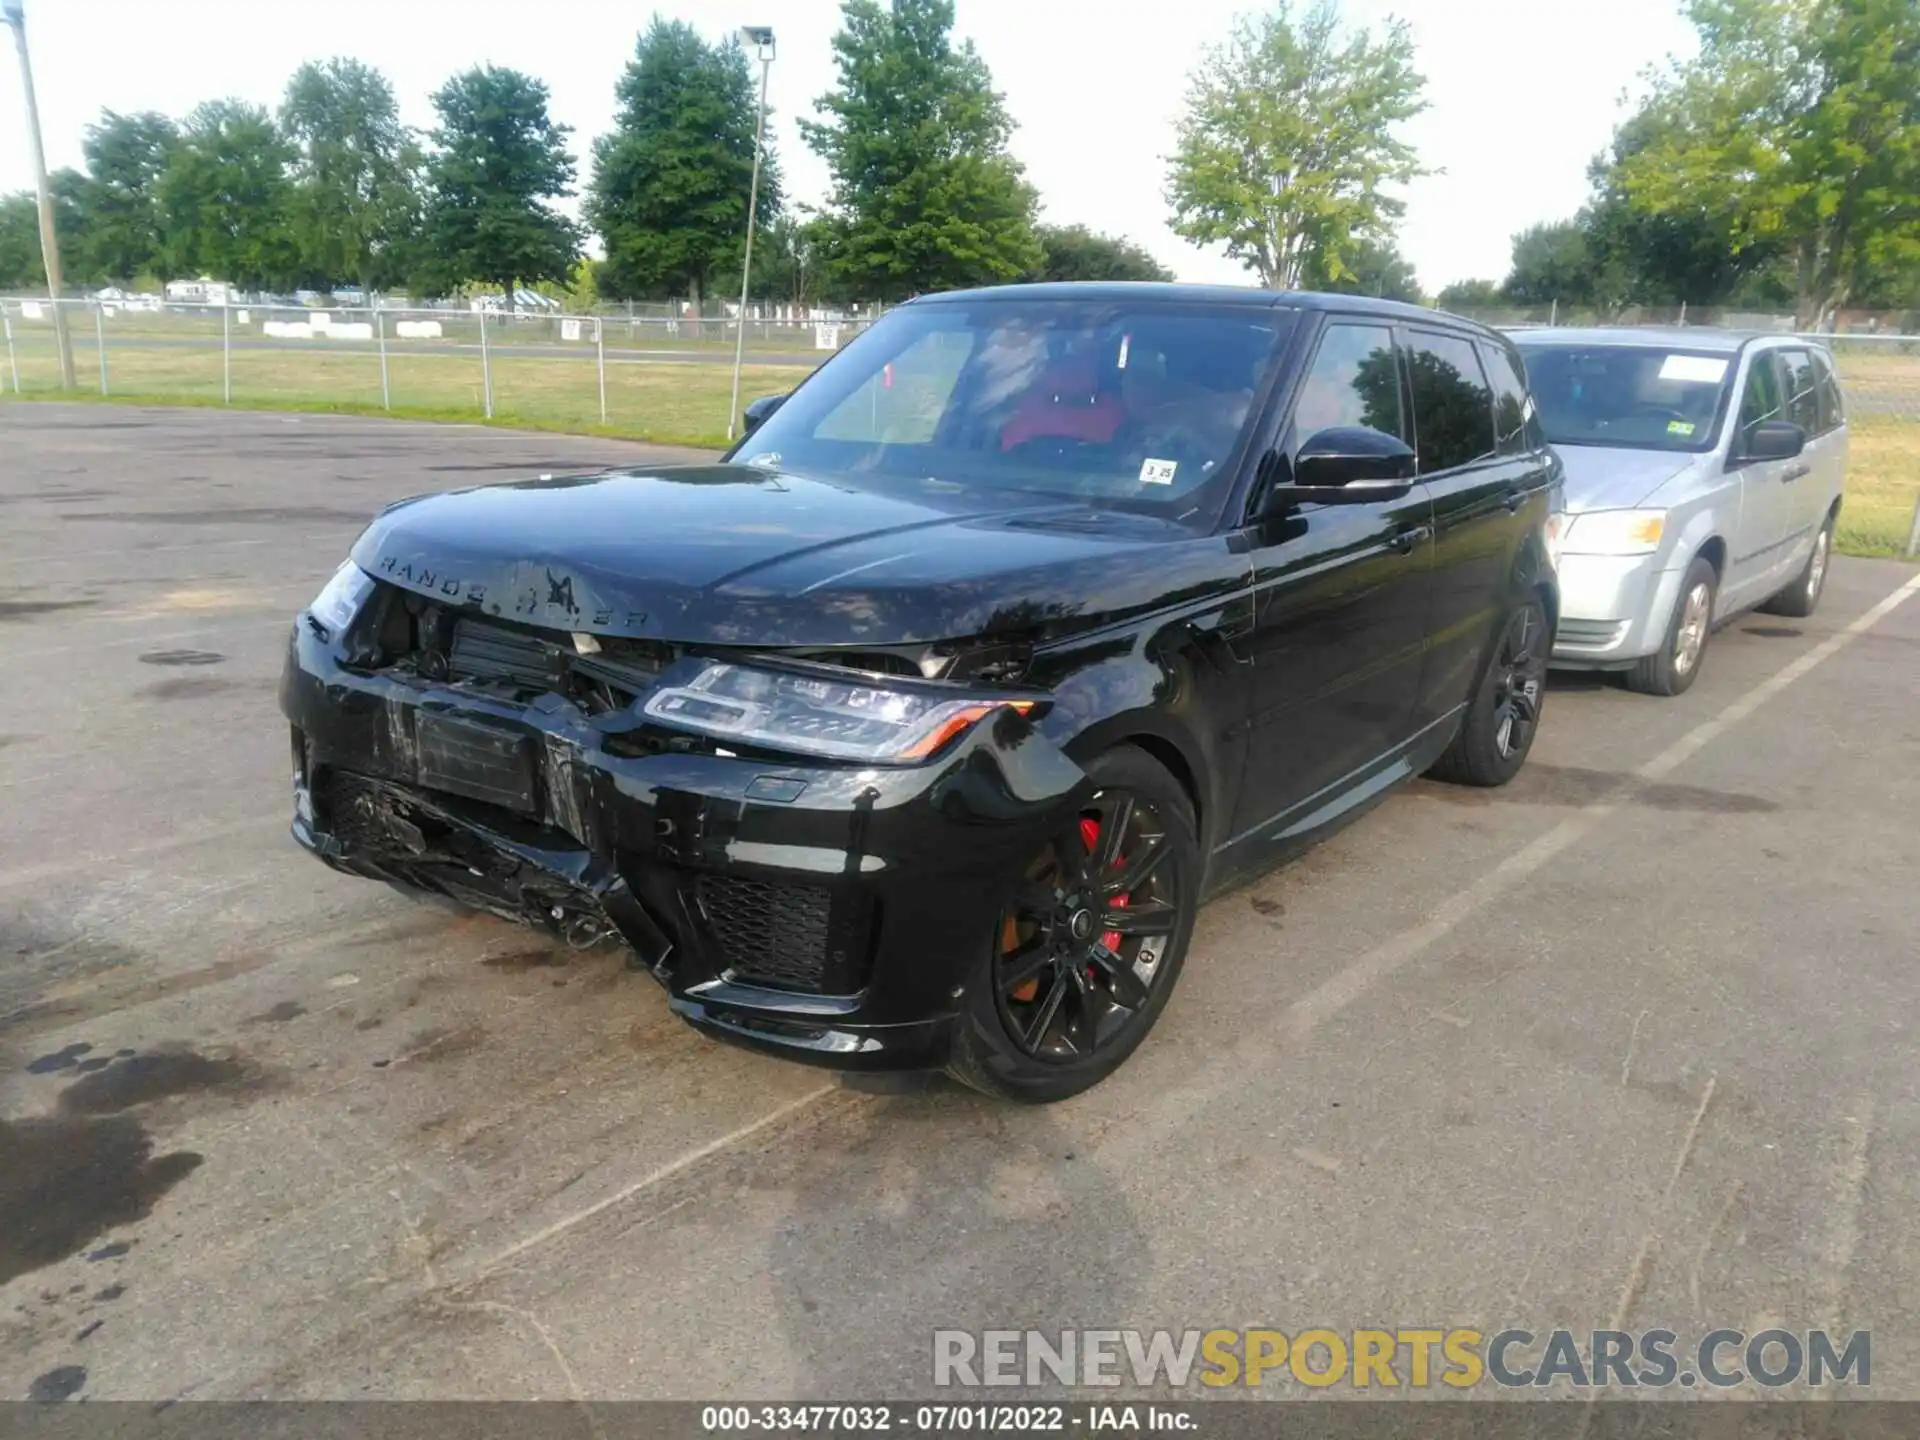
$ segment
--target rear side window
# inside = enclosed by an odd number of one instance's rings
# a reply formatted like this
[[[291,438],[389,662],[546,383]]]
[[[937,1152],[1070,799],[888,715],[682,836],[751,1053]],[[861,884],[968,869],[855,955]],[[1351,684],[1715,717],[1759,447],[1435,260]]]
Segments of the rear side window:
[[[1338,426],[1365,426],[1406,440],[1407,432],[1402,415],[1401,390],[1390,327],[1336,322],[1325,329],[1294,408],[1294,436],[1300,441],[1321,430]]]
[[[1818,410],[1818,379],[1811,352],[1800,349],[1786,349],[1779,352],[1784,384],[1784,418],[1802,426],[1811,437],[1822,430]]]
[[[1503,347],[1494,345],[1481,345],[1481,356],[1493,389],[1496,448],[1499,454],[1523,454],[1538,449],[1544,443],[1533,404],[1515,356]]]
[[[1780,379],[1774,354],[1770,352],[1760,352],[1753,357],[1742,394],[1739,416],[1739,436],[1742,443],[1754,427],[1767,420],[1782,418],[1783,403]]]
[[[1817,376],[1817,409],[1822,433],[1835,428],[1845,421],[1844,407],[1833,363],[1824,351],[1816,350],[1812,352]]]
[[[1493,395],[1480,366],[1474,344],[1463,338],[1416,331],[1409,336],[1408,357],[1419,458],[1418,472],[1423,475],[1472,463],[1495,452]]]

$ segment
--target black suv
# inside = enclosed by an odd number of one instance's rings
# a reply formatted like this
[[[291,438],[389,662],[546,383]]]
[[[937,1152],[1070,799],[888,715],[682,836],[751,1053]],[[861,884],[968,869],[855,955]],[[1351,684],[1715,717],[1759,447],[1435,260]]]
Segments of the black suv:
[[[896,308],[788,396],[755,403],[748,435],[720,464],[614,472],[426,496],[386,509],[294,629],[281,700],[293,727],[297,840],[333,866],[551,927],[579,944],[618,939],[668,988],[673,1009],[709,1034],[841,1070],[945,1067],[977,1088],[1023,1100],[1059,1099],[1095,1083],[1137,1047],[1172,994],[1201,900],[1300,847],[1407,777],[1498,786],[1519,770],[1536,730],[1557,602],[1548,530],[1560,486],[1512,345],[1494,332],[1442,313],[1346,297],[1159,285],[1038,285],[939,295]]]

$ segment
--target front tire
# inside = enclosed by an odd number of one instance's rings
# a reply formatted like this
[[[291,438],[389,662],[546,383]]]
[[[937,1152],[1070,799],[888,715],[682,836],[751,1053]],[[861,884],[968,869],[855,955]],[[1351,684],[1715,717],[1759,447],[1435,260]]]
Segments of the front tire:
[[[1813,548],[1801,573],[1789,586],[1774,595],[1759,608],[1767,613],[1794,618],[1805,618],[1813,614],[1819,602],[1830,565],[1832,540],[1835,520],[1830,514],[1816,537]]]
[[[1668,627],[1658,650],[1637,660],[1625,676],[1627,688],[1638,693],[1667,697],[1683,694],[1698,677],[1711,634],[1718,579],[1717,572],[1707,559],[1696,557],[1685,573]]]
[[[1529,598],[1510,615],[1480,686],[1453,741],[1426,773],[1432,778],[1449,783],[1486,787],[1504,786],[1521,770],[1537,731],[1544,698],[1546,673],[1552,640],[1545,609],[1537,598]]]
[[[969,982],[948,1071],[959,1081],[994,1097],[1032,1103],[1060,1100],[1088,1089],[1116,1069],[1141,1043],[1164,1009],[1184,962],[1198,906],[1201,860],[1193,807],[1183,788],[1163,766],[1133,746],[1118,746],[1086,766],[1094,793],[1066,829],[1044,843],[983,944],[983,957]]]

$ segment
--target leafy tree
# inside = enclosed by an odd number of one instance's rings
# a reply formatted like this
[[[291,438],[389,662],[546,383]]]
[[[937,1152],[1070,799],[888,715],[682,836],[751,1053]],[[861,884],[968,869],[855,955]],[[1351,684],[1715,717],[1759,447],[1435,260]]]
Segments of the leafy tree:
[[[869,299],[894,300],[925,291],[1022,278],[1041,263],[1042,253],[1032,228],[1036,194],[1006,149],[1013,125],[973,44],[952,45],[953,0],[844,0],[842,28],[833,39],[839,86],[815,103],[822,120],[801,124],[809,145],[827,161],[833,180],[825,227],[825,267],[838,286]]]
[[[98,122],[87,127],[82,145],[87,173],[73,187],[74,206],[85,238],[77,245],[70,245],[63,230],[62,251],[76,250],[73,267],[76,277],[125,284],[160,267],[163,244],[162,216],[158,200],[159,185],[181,136],[171,119],[151,111],[125,115],[106,109]]]
[[[1404,207],[1384,189],[1423,174],[1412,147],[1397,137],[1396,128],[1424,110],[1424,79],[1413,67],[1412,37],[1404,22],[1391,21],[1377,43],[1364,28],[1341,40],[1334,0],[1319,0],[1296,21],[1284,0],[1271,13],[1238,21],[1226,45],[1212,49],[1192,79],[1167,188],[1176,232],[1198,244],[1222,244],[1270,287],[1297,288],[1312,271],[1336,282],[1351,273],[1351,258],[1360,239],[1381,239]]]
[[[1325,257],[1317,252],[1309,258],[1302,279],[1303,288],[1313,290],[1369,296],[1423,305],[1425,297],[1413,268],[1392,242],[1361,238],[1355,243],[1344,263],[1345,274],[1336,279],[1326,273]]]
[[[190,114],[156,187],[163,234],[161,261],[174,275],[208,274],[249,289],[279,287],[292,279],[299,265],[292,206],[293,186],[288,174],[294,152],[265,109],[232,100],[203,103]]]
[[[1172,281],[1173,273],[1153,258],[1143,247],[1127,239],[1094,232],[1084,225],[1055,226],[1042,224],[1035,230],[1042,249],[1042,261],[1030,278],[1041,281]]]
[[[792,215],[782,215],[769,224],[764,234],[757,236],[753,259],[752,289],[756,295],[777,303],[809,306],[820,297],[820,226],[817,220],[803,222]]]
[[[1450,283],[1441,289],[1434,301],[1438,308],[1451,311],[1465,311],[1494,308],[1504,303],[1501,287],[1494,281],[1483,279],[1469,279]]]
[[[690,25],[656,17],[640,38],[616,90],[620,106],[613,132],[595,141],[593,172],[584,207],[586,218],[605,240],[607,259],[602,282],[615,297],[685,294],[696,304],[730,275],[737,286],[752,179],[759,98],[747,58],[736,39],[709,46]],[[781,204],[780,172],[769,140],[762,162],[756,224],[764,225],[778,216]]]
[[[25,289],[37,284],[44,286],[36,197],[30,192],[18,192],[0,197],[0,289]]]
[[[398,251],[417,222],[418,200],[414,181],[420,158],[409,130],[401,124],[393,87],[380,72],[353,59],[340,58],[303,64],[290,79],[281,108],[281,126],[297,150],[295,207],[306,267],[327,282],[352,280],[368,291],[399,279]]]
[[[1584,224],[1577,220],[1537,224],[1512,237],[1512,267],[1503,288],[1506,299],[1523,305],[1591,304],[1595,297],[1595,259]]]
[[[431,137],[436,147],[427,160],[423,217],[411,268],[417,287],[429,294],[445,294],[474,279],[502,287],[511,309],[515,287],[522,282],[566,279],[579,253],[579,228],[544,202],[570,195],[576,166],[565,144],[570,127],[554,123],[548,114],[546,85],[515,70],[483,65],[450,79],[432,98],[441,122]]]
[[[1691,0],[1687,10],[1700,35],[1699,55],[1671,69],[1647,104],[1655,138],[1619,165],[1619,181],[1635,209],[1654,216],[1705,211],[1727,224],[1737,252],[1780,241],[1792,252],[1800,324],[1819,324],[1880,272],[1920,262],[1920,11],[1911,0]]]

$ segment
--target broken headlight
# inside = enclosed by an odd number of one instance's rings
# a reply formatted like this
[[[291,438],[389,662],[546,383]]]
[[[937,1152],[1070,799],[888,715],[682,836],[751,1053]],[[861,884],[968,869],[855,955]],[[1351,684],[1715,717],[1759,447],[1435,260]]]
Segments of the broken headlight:
[[[326,631],[329,638],[336,637],[346,630],[374,590],[376,581],[349,559],[339,567],[307,609],[308,616]]]
[[[950,698],[876,683],[760,669],[712,661],[686,684],[656,690],[645,702],[644,714],[672,726],[769,748],[866,762],[904,764],[928,758],[977,722],[1002,707],[1028,714],[1036,702],[1016,699]]]

